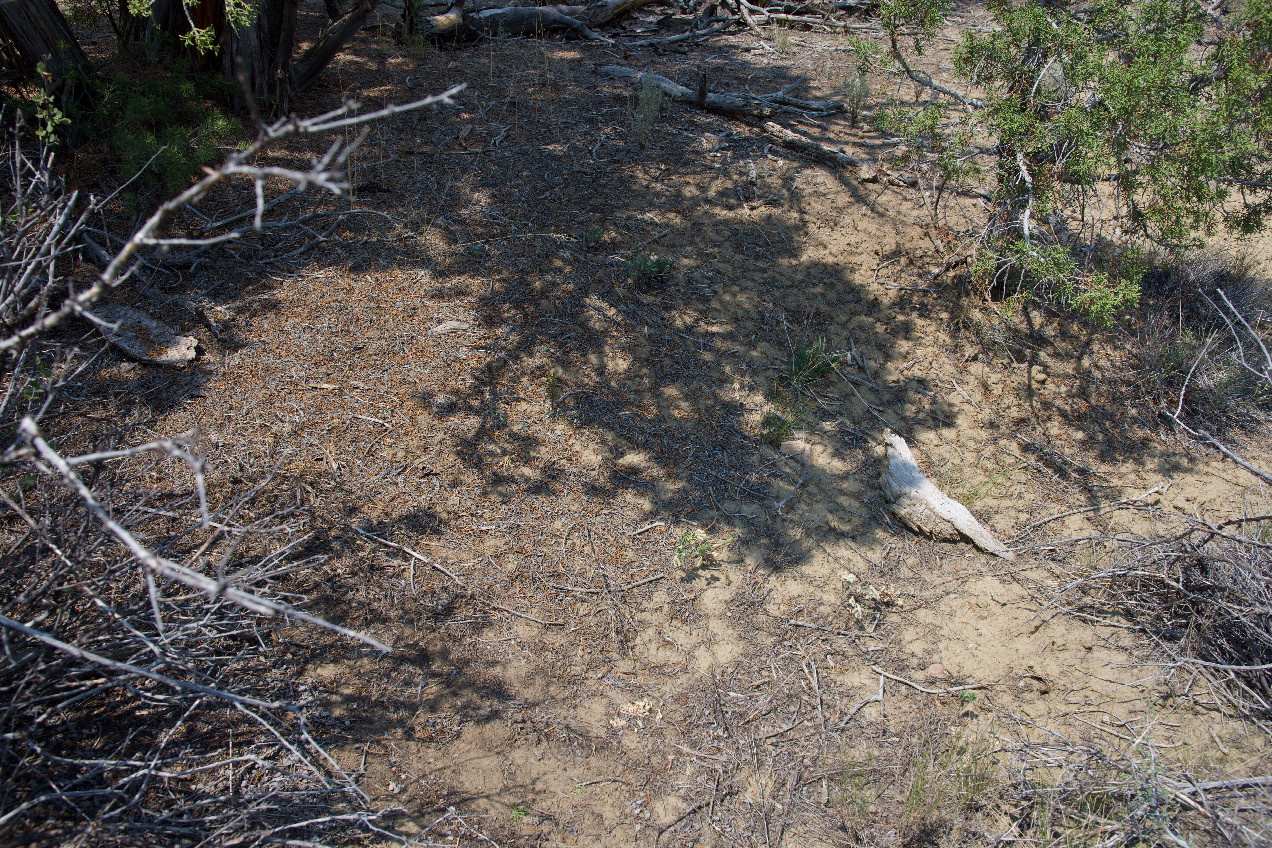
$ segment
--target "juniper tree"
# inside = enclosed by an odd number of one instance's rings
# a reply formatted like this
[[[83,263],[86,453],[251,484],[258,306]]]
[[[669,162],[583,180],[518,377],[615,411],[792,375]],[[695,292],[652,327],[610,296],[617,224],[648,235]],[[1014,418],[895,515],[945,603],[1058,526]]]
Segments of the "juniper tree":
[[[1101,321],[1137,300],[1146,251],[1176,252],[1192,246],[1224,227],[1246,233],[1260,230],[1272,205],[1272,100],[1272,1],[1248,0],[1231,10],[1187,0],[1081,3],[1070,0],[991,0],[987,7],[997,25],[986,32],[965,31],[954,52],[953,67],[961,87],[946,88],[912,66],[906,52],[923,52],[952,7],[944,0],[885,0],[880,11],[895,65],[931,95],[925,107],[881,109],[877,121],[906,137],[942,180],[970,180],[985,172],[974,167],[976,147],[989,154],[993,209],[975,241],[975,270],[985,283],[1005,291],[1032,291]]]

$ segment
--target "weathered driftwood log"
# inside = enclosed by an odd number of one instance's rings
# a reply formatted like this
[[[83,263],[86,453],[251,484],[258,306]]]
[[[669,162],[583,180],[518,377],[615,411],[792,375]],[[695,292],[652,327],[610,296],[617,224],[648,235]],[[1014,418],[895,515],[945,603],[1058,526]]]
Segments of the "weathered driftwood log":
[[[600,0],[589,5],[585,18],[588,24],[595,27],[604,26],[613,22],[622,16],[641,7],[664,1],[662,0]]]
[[[837,101],[806,101],[790,97],[787,93],[788,89],[766,96],[711,92],[703,90],[694,91],[660,75],[619,66],[607,65],[596,69],[603,75],[621,79],[633,79],[643,85],[645,79],[650,79],[661,88],[667,97],[705,110],[733,116],[758,117],[769,117],[776,112],[784,110],[823,114],[844,111],[844,105]]]
[[[915,532],[943,541],[956,541],[963,536],[983,550],[1009,560],[1015,555],[978,522],[964,506],[941,492],[919,469],[904,439],[892,432],[885,432],[886,455],[882,486],[891,510],[898,518]]]
[[[582,21],[570,14],[580,12],[580,6],[542,6],[493,8],[475,12],[466,12],[460,4],[441,14],[419,18],[415,24],[415,34],[428,38],[447,37],[468,38],[480,35],[499,36],[535,35],[551,29],[567,29],[586,39],[610,43],[608,39],[594,32]]]

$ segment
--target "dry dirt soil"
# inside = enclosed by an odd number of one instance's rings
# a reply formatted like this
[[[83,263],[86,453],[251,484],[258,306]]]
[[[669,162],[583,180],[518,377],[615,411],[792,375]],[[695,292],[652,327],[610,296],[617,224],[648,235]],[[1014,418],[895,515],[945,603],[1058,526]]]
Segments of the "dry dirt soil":
[[[1135,503],[1225,519],[1264,495],[1240,469],[1160,428],[1128,353],[1138,331],[1133,319],[1108,332],[1029,310],[1008,315],[950,275],[928,282],[938,254],[923,201],[913,188],[861,180],[787,150],[756,126],[665,102],[643,148],[632,130],[634,87],[596,72],[604,63],[646,68],[692,85],[701,69],[716,89],[768,93],[804,78],[800,97],[841,97],[855,58],[839,35],[788,32],[777,50],[742,31],[691,49],[630,49],[562,40],[493,40],[451,49],[401,46],[387,29],[366,31],[293,109],[312,114],[352,95],[375,107],[467,83],[456,104],[377,125],[350,165],[355,213],[313,250],[255,265],[205,263],[179,283],[215,303],[220,339],[180,312],[161,313],[200,338],[202,357],[179,374],[113,359],[100,370],[101,391],[155,433],[203,432],[212,459],[211,486],[270,482],[306,505],[302,554],[322,563],[296,581],[321,612],[395,646],[387,657],[300,627],[280,631],[286,664],[318,699],[311,717],[378,804],[401,808],[400,828],[439,845],[918,845],[1003,843],[1029,835],[1018,789],[1027,745],[1058,739],[1089,751],[1147,751],[1205,774],[1267,774],[1267,738],[1204,685],[1135,651],[1119,622],[1083,620],[1044,600],[1096,553],[1058,541],[1148,527],[1139,513],[1088,508],[1152,492]],[[886,427],[908,438],[924,471],[1017,551],[1015,562],[915,537],[889,515],[880,488],[880,436]],[[844,357],[801,395],[794,427],[778,449],[764,441],[766,415],[781,407],[791,356],[820,339]],[[884,138],[843,116],[793,126],[858,156],[878,158]],[[625,264],[638,253],[672,259],[666,278],[632,281]],[[871,99],[913,99],[914,87],[876,78]],[[995,349],[977,329],[1005,326],[1015,342]],[[986,18],[968,7],[942,41]],[[1267,445],[1256,431],[1243,444],[1257,458]],[[976,199],[952,206],[974,216]]]

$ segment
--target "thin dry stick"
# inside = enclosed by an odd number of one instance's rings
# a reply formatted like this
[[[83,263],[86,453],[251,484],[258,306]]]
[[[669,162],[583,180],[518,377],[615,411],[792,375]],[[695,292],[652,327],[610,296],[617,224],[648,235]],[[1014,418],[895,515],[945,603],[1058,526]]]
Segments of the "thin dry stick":
[[[455,584],[465,589],[468,594],[480,603],[503,611],[515,616],[546,626],[564,626],[566,622],[541,619],[518,611],[478,596],[470,586],[453,572],[431,559],[407,547],[367,532],[355,526],[350,525],[355,532],[367,538],[401,551],[450,578]]]
[[[779,502],[775,499],[771,499],[778,515],[782,515],[782,509],[798,492],[802,486],[806,478],[809,465],[809,451],[806,449],[800,453],[803,463],[801,477],[789,494]]]
[[[884,679],[887,675],[880,673],[879,687],[876,694],[864,700],[858,704],[845,716],[836,729],[836,730],[843,730],[855,715],[870,703],[878,702],[882,705],[884,698]]]
[[[584,594],[603,594],[611,590],[572,586],[566,584],[548,583],[552,588]],[[614,587],[614,591],[628,591],[666,578],[666,574],[656,574],[629,584]]]
[[[1027,524],[1017,533],[1015,538],[1018,538],[1030,530],[1050,522],[1074,515],[1124,505],[1145,499],[1170,487],[1170,482],[1168,481],[1144,493],[1112,502],[1103,503],[1058,514]]]
[[[985,683],[978,683],[940,689],[930,689],[908,680],[881,670],[875,666],[871,666],[872,670],[884,677],[912,688],[922,693],[940,695],[954,694],[963,691],[989,688],[993,684]]]

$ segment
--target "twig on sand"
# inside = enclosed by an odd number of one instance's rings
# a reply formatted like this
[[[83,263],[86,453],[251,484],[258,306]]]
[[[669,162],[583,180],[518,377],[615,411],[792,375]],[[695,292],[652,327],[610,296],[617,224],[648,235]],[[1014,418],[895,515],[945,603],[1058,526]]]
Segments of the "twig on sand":
[[[685,819],[707,806],[714,800],[714,795],[711,799],[699,802],[691,807],[671,822],[661,828],[656,835],[654,844],[656,848],[662,835]]]
[[[655,574],[629,584],[614,587],[613,591],[628,591],[666,578],[667,574]],[[552,588],[584,594],[603,594],[612,590],[572,586],[567,584],[549,583]]]
[[[939,689],[933,689],[925,687],[906,679],[881,670],[876,666],[871,666],[872,670],[886,678],[905,685],[925,694],[947,695],[969,690],[973,690],[989,688],[993,684],[985,683],[977,683]]]
[[[463,580],[453,572],[431,559],[407,547],[367,532],[353,525],[350,525],[355,532],[364,537],[401,551],[450,578],[457,585],[465,589],[470,597],[479,602],[488,606],[508,613],[514,616],[547,626],[564,626],[566,622],[553,620],[545,620],[507,607],[476,595],[473,589]]]
[[[780,502],[772,498],[776,513],[781,516],[783,507],[796,495],[806,479],[809,463],[808,449],[805,449],[801,454],[803,465],[801,476],[792,491],[784,498]]]
[[[878,702],[882,705],[884,697],[884,678],[889,676],[880,672],[879,687],[877,693],[857,704],[840,722],[836,730],[840,730],[844,729],[857,713],[870,703]]]
[[[1026,525],[1016,534],[1017,538],[1033,529],[1050,522],[1075,515],[1123,505],[1146,499],[1152,495],[1169,488],[1169,481],[1144,493],[1119,500],[1086,507],[1065,512],[1032,522]]]

